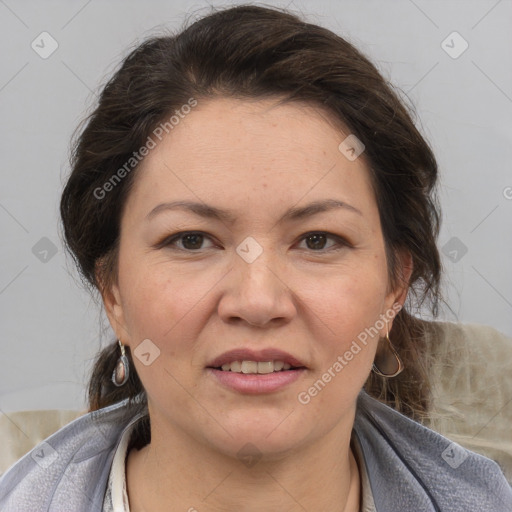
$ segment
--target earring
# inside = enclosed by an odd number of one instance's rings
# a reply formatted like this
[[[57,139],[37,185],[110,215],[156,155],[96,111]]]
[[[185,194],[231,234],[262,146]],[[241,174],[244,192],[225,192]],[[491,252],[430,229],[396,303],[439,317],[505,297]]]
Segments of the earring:
[[[396,369],[388,373],[383,373],[374,362],[372,368],[373,372],[382,377],[389,378],[395,377],[403,371],[404,367],[403,363],[398,353],[392,344],[389,338],[389,327],[387,332],[386,337],[390,349],[394,356],[396,360]]]
[[[129,362],[127,357],[125,353],[125,349],[123,344],[118,340],[121,352],[121,356],[119,358],[113,371],[111,379],[115,386],[120,387],[124,385],[127,381],[129,377]]]

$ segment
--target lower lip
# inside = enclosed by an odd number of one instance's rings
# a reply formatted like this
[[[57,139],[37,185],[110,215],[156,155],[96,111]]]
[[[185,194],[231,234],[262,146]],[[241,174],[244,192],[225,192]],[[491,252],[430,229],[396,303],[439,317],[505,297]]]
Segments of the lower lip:
[[[224,386],[242,393],[253,394],[269,393],[277,391],[294,382],[302,376],[306,369],[301,369],[275,372],[267,374],[247,374],[235,372],[218,370],[213,368],[206,369]]]

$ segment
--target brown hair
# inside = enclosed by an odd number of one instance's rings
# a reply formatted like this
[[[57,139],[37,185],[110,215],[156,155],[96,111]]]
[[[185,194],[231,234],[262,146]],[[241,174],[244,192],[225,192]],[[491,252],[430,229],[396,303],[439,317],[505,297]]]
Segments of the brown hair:
[[[424,359],[427,323],[413,316],[411,308],[427,304],[436,318],[440,294],[441,263],[436,243],[439,230],[440,215],[436,197],[437,164],[430,148],[415,126],[410,114],[397,94],[368,59],[345,39],[322,27],[306,22],[285,9],[243,5],[215,11],[186,27],[177,34],[149,38],[129,54],[102,90],[98,105],[86,121],[86,126],[74,143],[71,159],[72,171],[63,191],[60,207],[66,245],[77,265],[84,282],[101,291],[116,281],[121,215],[136,173],[137,166],[99,200],[95,192],[125,164],[159,124],[192,98],[230,97],[244,99],[273,98],[307,103],[327,111],[363,142],[380,215],[391,285],[396,285],[400,279],[397,251],[404,248],[411,253],[414,265],[407,303],[395,319],[390,337],[404,361],[405,369],[397,378],[387,380],[372,373],[364,387],[370,394],[415,419],[420,419],[428,409],[429,393],[428,370]],[[145,393],[130,357],[132,376],[127,386],[117,388],[109,381],[119,353],[114,342],[99,354],[89,385],[90,410],[94,410]]]

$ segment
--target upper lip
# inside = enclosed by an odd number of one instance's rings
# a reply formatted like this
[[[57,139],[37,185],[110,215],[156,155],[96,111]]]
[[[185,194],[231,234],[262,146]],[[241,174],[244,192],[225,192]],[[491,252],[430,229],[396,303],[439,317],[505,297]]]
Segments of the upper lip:
[[[235,361],[254,361],[258,362],[279,361],[290,364],[293,367],[305,367],[304,363],[288,353],[277,349],[269,348],[257,351],[243,348],[238,348],[225,352],[214,359],[206,366],[216,368],[223,366],[223,364],[231,363]]]

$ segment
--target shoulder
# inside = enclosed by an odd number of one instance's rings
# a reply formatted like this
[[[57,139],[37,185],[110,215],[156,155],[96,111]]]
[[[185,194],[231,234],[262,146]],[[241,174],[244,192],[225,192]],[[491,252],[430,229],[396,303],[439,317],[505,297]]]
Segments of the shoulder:
[[[103,498],[115,449],[124,429],[141,414],[133,414],[126,400],[103,409],[89,413],[76,419],[39,444],[10,468],[0,479],[0,509],[4,512],[27,510],[34,512],[52,510],[101,511]]]
[[[361,445],[377,509],[390,510],[408,510],[464,512],[471,510],[490,512],[512,510],[512,490],[499,467],[494,461],[468,450],[374,399],[362,390],[358,398],[354,430]]]

